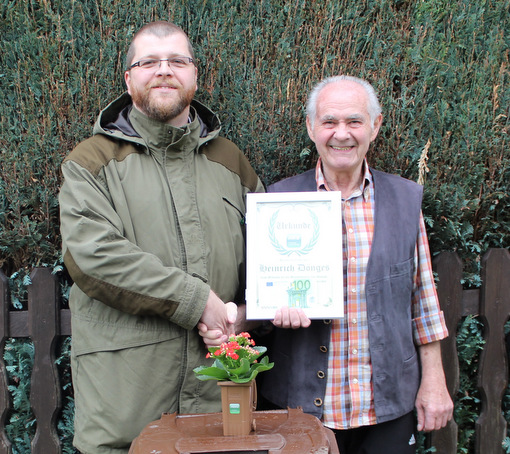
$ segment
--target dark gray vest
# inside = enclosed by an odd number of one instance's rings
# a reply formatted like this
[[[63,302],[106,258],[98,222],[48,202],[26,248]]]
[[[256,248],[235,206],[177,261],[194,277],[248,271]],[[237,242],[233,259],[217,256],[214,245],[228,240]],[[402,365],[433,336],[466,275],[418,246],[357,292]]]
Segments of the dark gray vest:
[[[366,294],[368,314],[370,353],[373,370],[374,398],[377,422],[389,421],[412,411],[420,381],[418,354],[413,341],[411,305],[411,294],[413,285],[414,255],[417,238],[419,234],[419,218],[422,196],[422,187],[400,177],[371,169],[375,190],[375,225],[366,278]],[[270,360],[275,362],[274,368],[258,377],[261,393],[267,399],[280,407],[302,407],[305,412],[321,417],[326,385],[331,322],[327,320],[314,320],[309,328],[296,330],[288,329],[274,329],[271,339],[267,340]],[[316,191],[315,169],[269,186],[268,192]]]

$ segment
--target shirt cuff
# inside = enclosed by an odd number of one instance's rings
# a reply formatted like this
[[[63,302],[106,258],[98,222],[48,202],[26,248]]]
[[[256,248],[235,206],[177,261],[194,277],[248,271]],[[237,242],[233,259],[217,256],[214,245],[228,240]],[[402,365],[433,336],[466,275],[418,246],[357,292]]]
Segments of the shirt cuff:
[[[448,331],[443,312],[441,311],[436,313],[414,319],[413,320],[413,330],[414,340],[416,345],[422,345],[445,339],[448,335]]]

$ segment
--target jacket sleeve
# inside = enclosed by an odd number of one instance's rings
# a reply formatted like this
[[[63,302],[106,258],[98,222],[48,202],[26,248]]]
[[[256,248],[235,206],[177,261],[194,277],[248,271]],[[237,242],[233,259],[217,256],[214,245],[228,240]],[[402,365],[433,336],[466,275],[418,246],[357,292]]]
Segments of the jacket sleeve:
[[[114,207],[106,187],[101,182],[101,174],[94,176],[88,170],[71,160],[66,160],[62,167],[64,182],[59,195],[64,262],[73,280],[86,295],[118,310],[136,315],[158,315],[186,329],[192,329],[198,322],[202,314],[211,288],[201,280],[188,274],[179,268],[165,266],[159,258],[153,254],[145,252],[123,235],[122,223]]]

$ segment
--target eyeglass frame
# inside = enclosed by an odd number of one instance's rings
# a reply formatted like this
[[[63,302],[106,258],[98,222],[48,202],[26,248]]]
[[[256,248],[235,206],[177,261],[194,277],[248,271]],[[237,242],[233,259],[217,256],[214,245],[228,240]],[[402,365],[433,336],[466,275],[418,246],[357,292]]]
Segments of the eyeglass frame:
[[[145,58],[138,61],[134,63],[127,68],[127,72],[134,68],[138,67],[141,69],[151,69],[156,68],[156,66],[148,68],[142,67],[140,63],[147,60],[152,60],[160,62],[157,68],[161,68],[161,62],[166,61],[168,66],[174,69],[183,69],[187,68],[191,64],[195,66],[195,59],[187,56],[177,56],[173,57],[169,57],[164,59],[150,58]],[[179,67],[175,68],[170,61],[173,59],[187,59],[189,62],[184,67],[180,68]]]

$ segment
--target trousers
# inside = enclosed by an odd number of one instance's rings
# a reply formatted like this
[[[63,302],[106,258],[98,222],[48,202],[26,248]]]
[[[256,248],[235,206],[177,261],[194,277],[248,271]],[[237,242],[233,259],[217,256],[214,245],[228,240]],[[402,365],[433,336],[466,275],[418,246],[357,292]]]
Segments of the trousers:
[[[332,429],[335,434],[340,454],[416,454],[416,449],[415,426],[416,426],[414,412],[411,412],[403,416],[394,420],[378,424],[351,429],[344,430]]]

